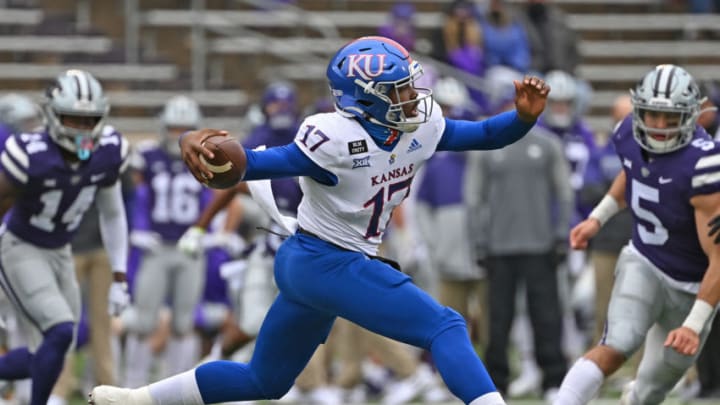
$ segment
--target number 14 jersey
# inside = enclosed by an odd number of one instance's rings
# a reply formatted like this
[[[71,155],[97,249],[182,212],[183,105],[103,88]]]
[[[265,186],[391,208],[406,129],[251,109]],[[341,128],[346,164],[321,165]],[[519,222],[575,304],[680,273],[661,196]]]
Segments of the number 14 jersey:
[[[0,156],[0,166],[6,177],[18,188],[18,194],[11,210],[5,220],[9,230],[22,239],[37,246],[45,248],[58,248],[70,242],[84,214],[93,202],[98,188],[111,186],[115,183],[126,166],[129,147],[127,140],[111,127],[105,126],[96,149],[88,160],[74,164],[66,162],[58,145],[52,140],[47,132],[16,134],[7,138]]]

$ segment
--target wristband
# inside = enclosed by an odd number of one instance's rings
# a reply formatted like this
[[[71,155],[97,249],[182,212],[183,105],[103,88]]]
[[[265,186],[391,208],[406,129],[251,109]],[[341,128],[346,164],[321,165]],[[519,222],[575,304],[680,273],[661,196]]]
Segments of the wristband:
[[[601,226],[602,226],[619,211],[620,208],[618,203],[613,197],[608,194],[606,194],[603,198],[595,207],[589,215],[589,218],[594,218],[598,220]]]
[[[704,300],[696,299],[692,308],[682,325],[684,327],[691,329],[699,335],[707,322],[711,317],[715,308],[705,301]]]

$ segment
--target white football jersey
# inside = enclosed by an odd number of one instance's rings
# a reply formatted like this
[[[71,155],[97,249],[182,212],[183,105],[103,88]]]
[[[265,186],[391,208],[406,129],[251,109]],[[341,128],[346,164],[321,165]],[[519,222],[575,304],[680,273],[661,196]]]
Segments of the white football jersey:
[[[408,195],[413,178],[423,164],[435,151],[445,127],[441,109],[436,103],[429,121],[423,124],[414,132],[402,134],[399,141],[392,151],[385,151],[378,147],[371,137],[355,119],[344,117],[337,113],[316,114],[305,119],[298,132],[295,142],[304,153],[319,166],[337,176],[338,184],[331,186],[321,184],[309,177],[301,177],[300,184],[304,195],[298,209],[298,222],[300,227],[319,236],[325,240],[353,251],[359,251],[375,256],[393,210]]]

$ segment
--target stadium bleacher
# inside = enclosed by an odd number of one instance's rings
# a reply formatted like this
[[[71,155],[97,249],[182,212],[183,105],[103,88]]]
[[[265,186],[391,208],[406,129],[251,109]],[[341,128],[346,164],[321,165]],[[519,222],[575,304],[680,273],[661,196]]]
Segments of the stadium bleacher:
[[[147,91],[153,89],[180,91],[210,91],[200,103],[223,115],[210,117],[236,122],[254,96],[260,92],[266,81],[279,76],[298,81],[307,91],[301,92],[306,103],[324,91],[324,68],[328,55],[349,38],[373,33],[387,18],[387,12],[393,2],[389,0],[300,0],[282,8],[272,8],[269,2],[208,0],[201,2],[174,2],[156,0],[118,4],[60,1],[39,1],[36,8],[4,8],[0,14],[0,32],[16,34],[0,37],[0,81],[5,88],[25,91],[40,90],[42,81],[80,60],[83,66],[105,81],[127,82],[123,92],[113,93],[114,105],[113,116],[132,118],[137,123],[156,114],[158,98],[148,96]],[[720,43],[714,39],[720,25],[720,15],[692,15],[665,8],[654,0],[554,0],[568,12],[569,25],[579,32],[583,61],[576,74],[590,82],[596,93],[590,105],[589,121],[598,129],[607,127],[609,108],[615,96],[626,91],[649,66],[664,62],[684,64],[700,80],[719,80],[720,70],[712,68],[720,57]],[[81,10],[89,15],[93,35],[39,35],[32,32],[51,16],[66,13],[82,19]],[[415,21],[420,36],[429,37],[436,35],[442,23],[443,10],[450,0],[419,0],[414,2],[418,11]],[[113,63],[93,63],[108,58],[114,51]],[[55,65],[47,64],[48,55],[57,55]],[[43,54],[41,61],[34,64],[31,55]],[[203,6],[202,10],[191,10],[191,4]],[[151,130],[150,121],[144,128]]]

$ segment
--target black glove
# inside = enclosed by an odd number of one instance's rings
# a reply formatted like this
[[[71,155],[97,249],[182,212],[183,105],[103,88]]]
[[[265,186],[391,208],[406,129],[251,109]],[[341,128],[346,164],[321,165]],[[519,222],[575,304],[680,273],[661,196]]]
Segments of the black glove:
[[[710,228],[709,233],[708,231],[708,236],[713,237],[714,234],[714,243],[716,244],[720,244],[720,215],[719,215],[715,217],[707,224]]]

